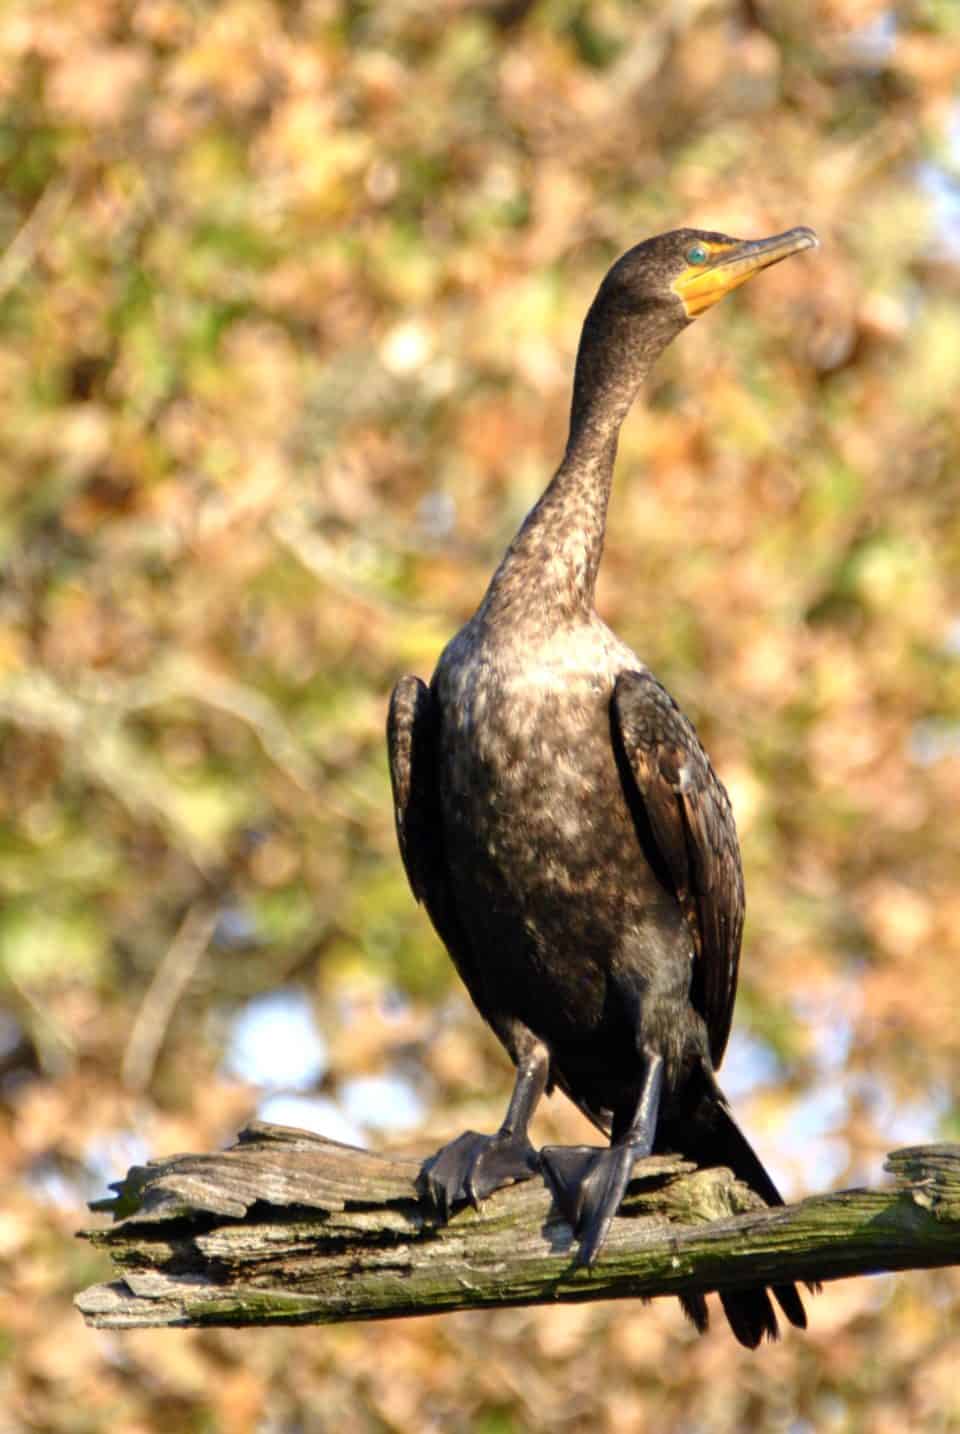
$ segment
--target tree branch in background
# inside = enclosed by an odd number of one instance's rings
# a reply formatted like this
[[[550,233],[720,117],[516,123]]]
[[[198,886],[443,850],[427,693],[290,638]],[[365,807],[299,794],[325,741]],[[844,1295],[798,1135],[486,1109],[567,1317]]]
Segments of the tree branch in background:
[[[149,1085],[160,1049],[176,1008],[212,939],[218,921],[218,904],[208,899],[199,899],[191,905],[158,967],[142,1002],[125,1048],[121,1070],[124,1087],[141,1093]]]

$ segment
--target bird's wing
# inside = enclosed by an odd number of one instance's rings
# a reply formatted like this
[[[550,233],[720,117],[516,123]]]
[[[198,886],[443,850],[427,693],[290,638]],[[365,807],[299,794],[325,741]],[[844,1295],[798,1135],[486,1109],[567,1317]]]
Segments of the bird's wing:
[[[674,891],[692,934],[696,957],[690,998],[707,1023],[712,1065],[719,1066],[730,1033],[744,915],[744,891],[738,838],[729,799],[699,742],[695,730],[665,689],[647,672],[627,671],[618,676],[613,697],[613,729],[635,820],[647,856],[659,879]]]
[[[415,676],[406,675],[397,682],[391,698],[387,724],[388,757],[393,792],[397,837],[406,873],[415,898],[425,906],[435,928],[472,993],[473,987],[469,977],[469,949],[458,918],[443,853],[443,825],[437,780],[438,710],[427,684]]]

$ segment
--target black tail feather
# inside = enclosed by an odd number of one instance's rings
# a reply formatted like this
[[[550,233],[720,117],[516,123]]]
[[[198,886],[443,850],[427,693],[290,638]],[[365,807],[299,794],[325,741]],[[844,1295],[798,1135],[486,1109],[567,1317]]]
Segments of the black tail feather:
[[[749,1349],[756,1349],[764,1337],[774,1342],[779,1336],[779,1328],[775,1311],[765,1288],[757,1288],[738,1291],[719,1291],[719,1298],[732,1331],[739,1342]]]
[[[699,1334],[703,1334],[707,1331],[709,1324],[709,1316],[707,1304],[705,1297],[699,1294],[683,1294],[679,1296],[680,1303],[685,1314],[690,1320]]]
[[[807,1325],[806,1310],[795,1286],[789,1284],[773,1286],[773,1293],[782,1310],[792,1325],[800,1329],[806,1329]],[[811,1293],[817,1293],[821,1288],[819,1284],[809,1283],[807,1287]]]
[[[675,1122],[663,1121],[658,1133],[655,1149],[676,1152],[696,1161],[701,1167],[726,1166],[770,1206],[783,1205],[783,1200],[767,1171],[737,1124],[722,1093],[711,1078],[709,1086],[694,1110]],[[720,1292],[720,1300],[734,1335],[746,1348],[756,1348],[764,1337],[774,1341],[779,1335],[777,1316],[766,1288],[757,1288]],[[772,1286],[772,1293],[789,1323],[800,1329],[806,1328],[807,1320],[803,1303],[795,1285],[789,1283]],[[707,1327],[706,1301],[700,1295],[683,1295],[680,1300],[685,1312],[701,1333]],[[808,1285],[814,1294],[820,1286]]]

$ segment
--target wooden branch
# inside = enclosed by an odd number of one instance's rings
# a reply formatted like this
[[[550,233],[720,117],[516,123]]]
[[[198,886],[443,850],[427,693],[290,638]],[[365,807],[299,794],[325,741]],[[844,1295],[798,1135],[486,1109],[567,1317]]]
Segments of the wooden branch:
[[[539,1178],[499,1192],[478,1211],[465,1207],[444,1227],[437,1227],[416,1197],[417,1159],[373,1154],[288,1128],[255,1123],[242,1133],[236,1146],[220,1154],[178,1156],[131,1169],[111,1198],[90,1207],[113,1213],[113,1226],[84,1233],[120,1266],[121,1279],[85,1290],[75,1301],[89,1324],[101,1327],[323,1323],[495,1306],[676,1294],[797,1280],[824,1281],[860,1274],[960,1263],[960,1145],[935,1145],[896,1151],[885,1162],[894,1185],[819,1196],[776,1210],[759,1207],[757,1197],[723,1169],[700,1170],[677,1158],[657,1155],[642,1163],[599,1259],[590,1271],[574,1269],[572,1234]]]

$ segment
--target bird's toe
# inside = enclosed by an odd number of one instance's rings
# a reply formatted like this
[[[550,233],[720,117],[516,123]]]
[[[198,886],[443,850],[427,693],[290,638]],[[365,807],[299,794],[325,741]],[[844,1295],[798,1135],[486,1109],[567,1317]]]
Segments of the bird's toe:
[[[490,1136],[467,1130],[425,1162],[417,1179],[417,1187],[421,1197],[428,1201],[442,1220],[447,1221],[454,1206],[469,1201],[476,1207],[487,1197],[504,1186],[531,1178],[539,1168],[539,1157],[529,1140],[500,1132]]]
[[[637,1153],[629,1145],[604,1148],[583,1147],[545,1147],[541,1153],[543,1166],[549,1177],[558,1207],[571,1225],[580,1243],[576,1258],[577,1266],[590,1266],[599,1254],[627,1188]]]

